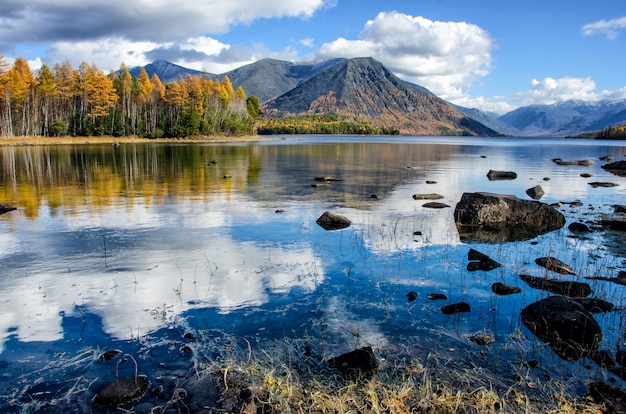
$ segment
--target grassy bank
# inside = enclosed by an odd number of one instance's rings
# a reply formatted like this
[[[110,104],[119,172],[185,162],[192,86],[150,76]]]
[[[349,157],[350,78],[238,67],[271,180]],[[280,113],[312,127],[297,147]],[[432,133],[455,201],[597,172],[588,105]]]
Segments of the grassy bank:
[[[163,138],[151,139],[132,136],[119,137],[107,136],[77,137],[73,136],[53,137],[34,136],[0,137],[0,146],[12,145],[16,146],[35,145],[99,144],[145,143],[215,143],[238,142],[249,142],[260,141],[270,139],[255,135],[234,136],[228,135],[205,135],[182,138]]]

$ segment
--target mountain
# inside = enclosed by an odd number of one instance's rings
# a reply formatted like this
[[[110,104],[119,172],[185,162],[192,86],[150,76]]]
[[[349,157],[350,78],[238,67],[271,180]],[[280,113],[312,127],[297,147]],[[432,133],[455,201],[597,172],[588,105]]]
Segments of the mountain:
[[[260,103],[281,95],[297,86],[301,83],[309,79],[318,73],[345,60],[346,59],[334,59],[318,62],[312,62],[294,63],[272,59],[263,59],[256,62],[236,69],[228,72],[219,77],[227,75],[235,87],[241,86],[248,96],[253,95],[258,96]]]
[[[457,105],[453,105],[461,112],[473,119],[494,130],[510,136],[519,136],[523,134],[515,127],[499,119],[500,115],[495,113],[487,113],[475,108],[467,108]]]
[[[564,136],[602,129],[610,125],[620,124],[626,122],[626,100],[618,101],[600,101],[594,102],[574,100],[570,100],[549,105],[534,105],[522,107],[501,116],[496,119],[511,126],[519,131],[519,135],[528,136]]]
[[[180,74],[184,79],[187,75],[194,76],[206,76],[210,78],[218,77],[216,75],[183,67],[164,60],[157,60],[152,63],[148,64],[143,67],[150,78],[154,74],[156,74],[162,82],[166,83],[176,81]],[[139,76],[141,67],[134,67],[129,69],[131,76],[135,78]]]
[[[432,135],[495,135],[497,132],[472,119],[424,88],[401,80],[389,71],[379,62],[371,58],[356,58],[347,60],[343,60],[320,71],[305,81],[281,95],[264,103],[264,107],[267,116],[275,116],[324,113],[332,112],[367,120],[376,126],[398,128],[402,134]]]

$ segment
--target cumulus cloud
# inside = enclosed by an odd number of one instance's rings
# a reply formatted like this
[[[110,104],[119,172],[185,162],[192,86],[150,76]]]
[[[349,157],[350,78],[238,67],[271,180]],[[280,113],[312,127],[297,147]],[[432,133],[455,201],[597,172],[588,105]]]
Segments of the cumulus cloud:
[[[609,100],[626,99],[626,87],[615,91],[596,91],[596,84],[594,80],[589,77],[584,78],[564,77],[557,79],[547,77],[542,80],[532,79],[529,90],[517,94],[516,98],[521,105],[542,104],[549,104],[569,100],[579,100],[588,101]]]
[[[402,78],[426,87],[439,96],[448,100],[465,96],[463,90],[472,84],[475,80],[488,74],[490,69],[493,40],[485,30],[475,25],[464,22],[450,22],[432,21],[421,16],[416,17],[397,12],[381,12],[374,19],[367,22],[361,32],[358,39],[351,40],[343,38],[322,45],[315,54],[315,58],[322,59],[345,57],[371,56],[380,61],[393,72]]]
[[[608,39],[612,40],[617,38],[621,29],[626,29],[626,16],[621,17],[613,19],[606,21],[607,20],[602,20],[584,25],[582,29],[582,33],[586,36],[597,34],[605,35]]]
[[[153,55],[179,57],[175,63],[183,64],[188,63],[193,67],[213,64],[217,70],[230,70],[237,66],[234,60],[237,55],[241,60],[239,65],[251,62],[252,53],[237,46],[224,45],[207,35],[227,32],[234,25],[247,24],[259,19],[288,17],[309,18],[318,10],[333,5],[331,0],[268,0],[261,2],[254,0],[215,0],[210,2],[198,0],[176,3],[175,8],[169,0],[95,0],[87,2],[80,0],[3,0],[0,6],[0,36],[3,50],[14,50],[17,44],[52,44],[51,49],[46,57],[47,63],[68,60],[73,63],[88,62],[98,62],[98,66],[103,70],[116,69],[123,62],[130,66],[147,64]],[[218,66],[218,57],[228,59]]]

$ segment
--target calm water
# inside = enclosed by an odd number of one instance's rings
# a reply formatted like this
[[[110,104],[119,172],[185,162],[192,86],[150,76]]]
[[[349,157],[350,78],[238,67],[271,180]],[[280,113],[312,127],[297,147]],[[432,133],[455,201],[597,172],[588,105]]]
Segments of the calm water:
[[[612,154],[616,160],[624,159],[626,148],[621,142],[548,139],[289,137],[279,140],[248,144],[0,147],[0,201],[20,208],[0,216],[0,409],[10,412],[21,406],[39,407],[52,399],[56,405],[78,383],[72,404],[87,400],[119,371],[134,372],[134,363],[101,364],[96,357],[102,350],[119,349],[136,361],[139,370],[154,381],[185,374],[192,364],[179,348],[190,341],[182,335],[193,331],[192,342],[205,351],[204,358],[218,357],[223,343],[260,352],[280,341],[306,344],[320,360],[365,345],[372,345],[379,356],[398,352],[417,360],[439,350],[462,368],[469,366],[504,375],[514,364],[531,359],[539,360],[544,370],[578,392],[586,380],[611,376],[587,361],[565,362],[556,357],[521,324],[520,308],[548,295],[524,285],[518,276],[522,271],[539,276],[547,272],[533,263],[536,257],[552,255],[571,265],[580,276],[614,276],[625,267],[621,236],[598,232],[586,239],[573,239],[566,227],[530,241],[496,244],[462,244],[452,219],[453,208],[464,192],[484,191],[511,194],[527,199],[525,190],[540,183],[544,190],[543,203],[582,201],[582,207],[561,206],[568,222],[596,219],[613,211],[612,204],[626,204],[625,180],[602,170],[599,157]],[[604,329],[603,349],[621,350],[626,332],[622,310],[595,316]],[[473,247],[504,265],[490,272],[467,272],[467,252]],[[326,210],[351,218],[352,226],[340,231],[325,231],[314,222]],[[590,280],[595,295],[623,307],[623,286]],[[439,193],[450,208],[434,210],[411,198],[415,193]],[[496,280],[524,288],[521,294],[497,298],[489,288]],[[440,307],[460,300],[470,303],[472,312],[453,316],[442,315]],[[517,171],[518,179],[511,181],[489,181],[485,175],[490,169]],[[491,332],[497,341],[487,348],[468,342],[469,334]],[[567,160],[594,159],[594,166],[558,166],[550,160],[557,157]],[[312,188],[318,176],[338,177],[330,188]],[[609,181],[620,185],[612,188],[592,188],[591,181]],[[428,293],[445,293],[447,301],[428,301]],[[421,295],[410,304],[404,294],[414,290]]]

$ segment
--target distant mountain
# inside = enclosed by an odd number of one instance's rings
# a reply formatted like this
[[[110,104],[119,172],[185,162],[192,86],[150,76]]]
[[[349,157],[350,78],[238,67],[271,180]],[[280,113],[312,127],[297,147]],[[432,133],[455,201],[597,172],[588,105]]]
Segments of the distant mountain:
[[[500,115],[495,113],[487,113],[475,108],[467,108],[456,105],[454,105],[457,109],[471,118],[490,128],[510,136],[518,136],[522,135],[521,131],[509,124],[499,119]]]
[[[148,64],[143,67],[151,78],[153,74],[156,74],[162,82],[166,83],[176,81],[180,74],[184,79],[187,75],[196,76],[206,76],[210,78],[218,77],[216,75],[183,67],[164,60],[157,60],[149,64]],[[141,67],[135,67],[128,69],[132,77],[138,77],[140,72]]]
[[[519,131],[519,135],[528,136],[564,136],[602,129],[610,125],[620,124],[626,122],[626,100],[618,101],[601,101],[593,102],[573,100],[547,105],[534,105],[522,107],[501,116],[497,120],[507,124]]]
[[[318,62],[312,62],[294,63],[272,59],[263,59],[256,62],[236,69],[219,76],[227,75],[235,87],[241,86],[248,96],[253,95],[257,96],[260,102],[264,102],[270,99],[277,97],[299,85],[301,83],[309,79],[318,73],[345,60],[346,59],[334,59]]]
[[[277,97],[264,103],[264,107],[268,116],[326,113],[332,112],[366,119],[376,126],[398,128],[402,134],[433,135],[457,135],[461,134],[490,136],[498,133],[459,111],[447,102],[437,97],[424,88],[401,80],[384,67],[381,63],[371,58],[356,58],[341,61],[322,70],[292,89]]]

